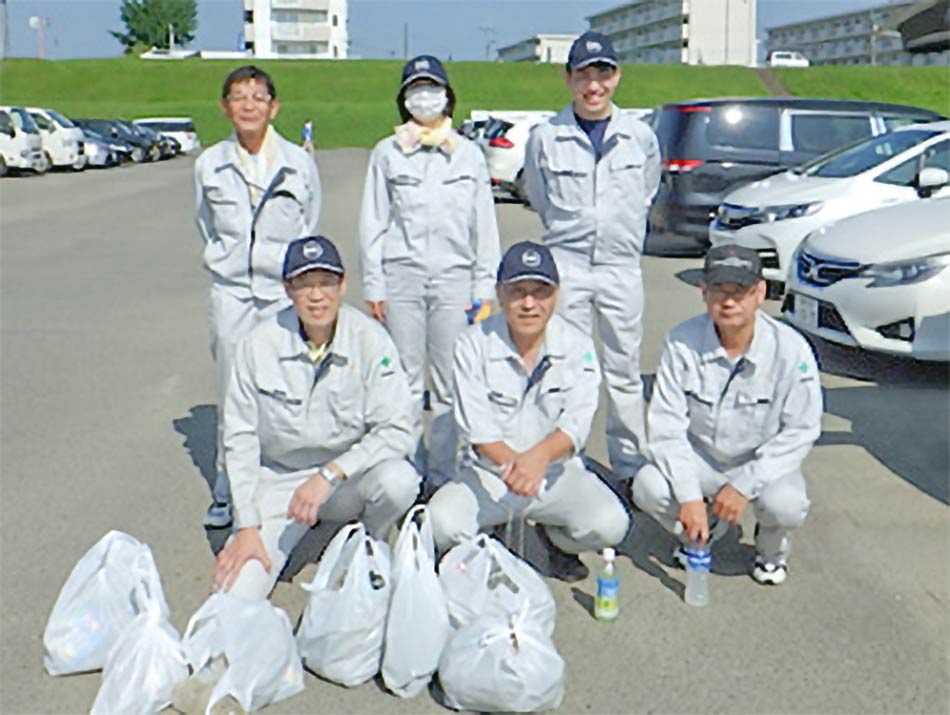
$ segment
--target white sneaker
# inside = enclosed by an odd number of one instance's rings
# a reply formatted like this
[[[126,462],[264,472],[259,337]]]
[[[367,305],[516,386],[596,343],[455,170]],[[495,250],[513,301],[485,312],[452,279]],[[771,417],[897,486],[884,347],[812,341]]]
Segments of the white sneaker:
[[[762,585],[779,585],[784,582],[787,577],[788,570],[786,563],[774,563],[766,562],[761,555],[757,555],[754,567],[751,573],[753,580]]]
[[[204,527],[215,529],[225,528],[231,525],[233,521],[232,510],[231,504],[213,502],[208,509],[204,521]]]

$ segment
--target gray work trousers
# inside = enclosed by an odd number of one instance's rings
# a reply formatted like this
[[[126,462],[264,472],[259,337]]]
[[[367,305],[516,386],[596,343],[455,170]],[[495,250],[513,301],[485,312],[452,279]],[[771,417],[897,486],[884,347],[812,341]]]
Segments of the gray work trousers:
[[[593,316],[596,315],[601,346],[601,362],[607,394],[606,437],[608,455],[615,478],[626,479],[632,477],[643,463],[640,448],[644,438],[644,410],[643,387],[639,362],[644,298],[639,259],[631,259],[625,264],[594,265],[576,253],[553,248],[552,252],[559,269],[561,281],[558,309],[562,316],[587,334],[593,335]]]
[[[619,498],[594,474],[586,470],[580,458],[573,457],[549,467],[542,490],[534,497],[525,497],[513,494],[499,476],[477,466],[463,468],[456,481],[442,486],[429,502],[429,513],[437,546],[444,549],[476,536],[480,531],[508,522],[514,516],[530,519],[545,526],[548,536],[557,547],[569,553],[597,550],[619,543],[625,536],[629,526],[629,518]]]
[[[217,400],[217,431],[215,465],[215,480],[213,486],[213,500],[218,503],[231,503],[230,485],[225,466],[223,442],[223,402],[231,374],[236,349],[242,339],[260,322],[272,316],[290,304],[289,298],[273,301],[263,301],[246,292],[214,282],[210,291],[209,307],[211,351],[214,362],[214,371]]]
[[[452,406],[454,345],[458,334],[468,325],[465,310],[470,301],[470,276],[457,276],[454,281],[450,276],[427,277],[423,271],[401,267],[386,266],[386,326],[397,349],[408,379],[412,400],[412,416],[417,432],[417,445],[413,462],[430,486],[438,487],[454,478],[457,449],[457,433]],[[430,387],[431,418],[427,453],[423,439],[423,395],[426,388],[427,367]]]
[[[755,542],[757,552],[766,562],[776,564],[785,563],[791,551],[789,532],[803,525],[810,506],[807,496],[805,480],[800,470],[783,476],[768,484],[752,502],[753,511],[758,523]],[[651,516],[672,535],[678,519],[679,506],[669,482],[654,465],[648,464],[641,469],[634,479],[632,491],[634,503],[642,510]],[[718,470],[703,461],[700,473],[700,483],[704,498],[713,498],[722,487],[729,483],[728,470]],[[680,534],[680,541],[685,545],[686,537]]]
[[[394,459],[384,461],[361,474],[346,480],[336,486],[329,498],[318,510],[318,520],[343,523],[358,518],[374,538],[385,539],[391,528],[411,506],[418,494],[420,477],[407,460]],[[272,590],[293,549],[311,527],[290,519],[287,515],[290,502],[296,489],[314,475],[311,471],[303,474],[297,472],[278,478],[264,477],[254,493],[261,519],[260,534],[272,566],[269,572],[257,559],[246,562],[229,593],[248,600],[259,600],[267,597]]]

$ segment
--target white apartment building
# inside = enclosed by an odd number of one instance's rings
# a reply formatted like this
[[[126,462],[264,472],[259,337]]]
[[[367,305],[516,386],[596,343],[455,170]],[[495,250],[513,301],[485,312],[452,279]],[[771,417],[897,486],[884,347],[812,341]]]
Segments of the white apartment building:
[[[244,30],[245,46],[257,59],[346,59],[348,46],[347,23],[347,0],[243,0],[244,10]]]
[[[498,60],[506,62],[517,62],[521,61],[543,63],[566,64],[570,48],[578,34],[539,34],[508,46],[498,49]]]
[[[754,66],[756,62],[756,0],[637,0],[587,17],[591,29],[609,36],[622,63],[684,63],[692,65],[735,65]]]
[[[768,51],[779,50],[796,50],[802,52],[812,64],[856,65],[861,64],[892,65],[950,65],[950,52],[910,53],[904,49],[902,38],[896,32],[885,29],[898,13],[903,13],[913,2],[880,6],[855,12],[834,15],[813,20],[768,28],[766,46]]]

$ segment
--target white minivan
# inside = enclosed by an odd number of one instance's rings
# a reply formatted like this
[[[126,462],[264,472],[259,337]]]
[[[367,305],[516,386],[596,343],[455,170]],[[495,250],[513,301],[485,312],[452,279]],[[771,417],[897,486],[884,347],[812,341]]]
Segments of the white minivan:
[[[810,62],[802,53],[795,51],[789,51],[777,50],[769,53],[767,61],[768,66],[773,67],[810,67]]]
[[[0,106],[0,111],[10,119],[10,131],[4,134],[4,157],[5,169],[28,170],[43,174],[49,167],[44,156],[39,130],[30,113],[21,107],[7,106]]]
[[[201,143],[194,127],[193,120],[189,117],[150,117],[133,120],[133,124],[144,126],[164,136],[172,137],[180,144],[182,153],[198,152],[201,148]]]
[[[68,167],[78,171],[84,169],[87,159],[83,150],[84,135],[81,130],[67,118],[51,109],[45,108],[29,107],[28,110],[39,128],[46,160],[52,167]]]

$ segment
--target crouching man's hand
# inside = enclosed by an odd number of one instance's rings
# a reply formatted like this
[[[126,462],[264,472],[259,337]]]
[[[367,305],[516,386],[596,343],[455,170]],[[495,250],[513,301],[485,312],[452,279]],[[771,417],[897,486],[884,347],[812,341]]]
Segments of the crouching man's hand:
[[[729,484],[725,484],[716,495],[712,505],[713,513],[720,518],[731,524],[737,524],[750,500]]]
[[[288,509],[288,518],[312,527],[317,523],[319,508],[328,498],[332,490],[332,486],[322,475],[317,474],[299,486],[295,491]]]
[[[701,499],[681,503],[678,517],[687,536],[689,544],[705,545],[709,537],[709,527],[705,502]]]
[[[258,527],[254,526],[240,529],[228,540],[223,549],[219,552],[212,576],[215,587],[225,591],[229,590],[239,575],[246,562],[253,559],[259,560],[267,571],[271,571],[272,565],[262,541]]]

